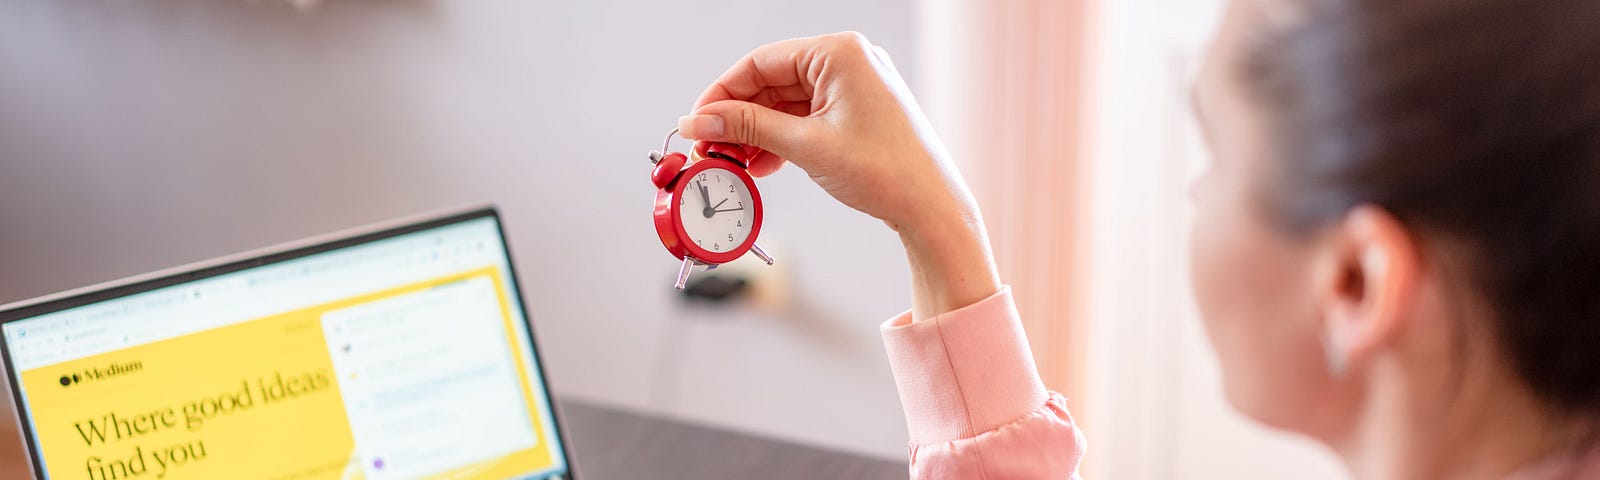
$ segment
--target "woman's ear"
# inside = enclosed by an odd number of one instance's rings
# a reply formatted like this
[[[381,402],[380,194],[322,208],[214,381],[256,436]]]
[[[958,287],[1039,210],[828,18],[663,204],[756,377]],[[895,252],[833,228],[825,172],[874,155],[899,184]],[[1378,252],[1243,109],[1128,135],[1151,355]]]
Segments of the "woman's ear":
[[[1331,372],[1340,376],[1350,365],[1360,365],[1376,350],[1395,336],[1406,319],[1406,313],[1416,294],[1420,257],[1416,238],[1396,217],[1379,207],[1364,204],[1353,209],[1327,233],[1313,273],[1316,277],[1313,283],[1322,319],[1323,344]]]

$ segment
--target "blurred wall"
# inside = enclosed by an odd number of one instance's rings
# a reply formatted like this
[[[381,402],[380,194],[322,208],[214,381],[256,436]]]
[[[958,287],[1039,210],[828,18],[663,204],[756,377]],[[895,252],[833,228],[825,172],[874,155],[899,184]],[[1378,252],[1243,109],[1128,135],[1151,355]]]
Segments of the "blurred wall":
[[[555,393],[890,458],[904,458],[905,427],[876,326],[909,305],[908,279],[896,238],[879,222],[835,204],[794,169],[761,182],[769,204],[763,242],[778,256],[796,308],[763,311],[682,306],[670,288],[677,264],[659,245],[649,221],[651,194],[645,157],[711,79],[752,47],[768,41],[845,29],[862,30],[894,55],[902,73],[916,72],[909,0],[731,0],[590,2],[333,0],[305,13],[276,2],[173,0],[140,2],[19,0],[0,2],[0,303],[444,206],[489,200],[502,206]]]

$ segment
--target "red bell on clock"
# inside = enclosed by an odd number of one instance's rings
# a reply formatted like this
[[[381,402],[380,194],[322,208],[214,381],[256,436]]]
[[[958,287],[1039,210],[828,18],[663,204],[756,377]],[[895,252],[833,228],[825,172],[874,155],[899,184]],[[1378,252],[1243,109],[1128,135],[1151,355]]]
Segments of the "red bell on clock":
[[[679,131],[675,129],[668,134],[662,150],[650,152],[649,157],[654,167],[651,178],[657,189],[653,212],[654,222],[660,240],[669,252],[683,261],[674,287],[683,290],[695,265],[705,266],[707,270],[739,258],[751,251],[770,266],[774,260],[755,243],[763,221],[762,201],[753,179],[747,172],[748,162],[762,151],[756,147],[729,143],[699,142],[695,144],[693,161],[684,153],[668,152],[671,140]]]

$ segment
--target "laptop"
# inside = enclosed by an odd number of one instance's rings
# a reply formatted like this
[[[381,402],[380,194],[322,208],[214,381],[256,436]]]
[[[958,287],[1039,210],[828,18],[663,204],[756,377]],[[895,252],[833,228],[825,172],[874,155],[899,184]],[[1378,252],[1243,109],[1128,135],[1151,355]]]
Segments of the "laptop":
[[[257,479],[573,479],[567,442],[549,393],[499,215],[491,206],[403,220],[0,307],[0,352],[35,479],[112,480]]]

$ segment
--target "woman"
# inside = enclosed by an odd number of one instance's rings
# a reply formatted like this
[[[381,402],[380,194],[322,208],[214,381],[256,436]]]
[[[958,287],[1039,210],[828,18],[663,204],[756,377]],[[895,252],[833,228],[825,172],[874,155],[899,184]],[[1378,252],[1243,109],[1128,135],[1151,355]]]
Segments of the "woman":
[[[1191,248],[1196,300],[1222,365],[1227,396],[1235,407],[1264,424],[1313,437],[1339,454],[1354,477],[1369,479],[1600,478],[1596,415],[1600,410],[1600,3],[1592,0],[1237,0],[1231,5],[1195,87],[1195,103],[1215,164],[1193,188],[1196,221]],[[1046,391],[1038,377],[1008,291],[995,271],[978,207],[885,53],[856,33],[784,41],[758,48],[717,79],[679,125],[689,138],[754,144],[769,151],[750,166],[758,174],[771,174],[786,160],[799,166],[838,201],[883,220],[903,239],[914,280],[912,310],[882,326],[911,431],[911,472],[917,478],[1064,478],[1074,476],[1086,444],[1059,394]]]

